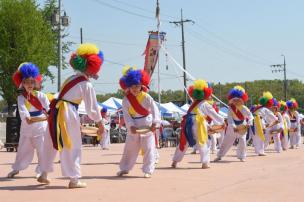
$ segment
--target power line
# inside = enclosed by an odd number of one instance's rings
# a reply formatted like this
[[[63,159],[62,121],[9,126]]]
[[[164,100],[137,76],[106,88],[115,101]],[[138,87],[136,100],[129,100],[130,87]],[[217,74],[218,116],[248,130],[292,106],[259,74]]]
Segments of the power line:
[[[239,51],[243,53],[245,53],[249,56],[262,60],[267,63],[269,64],[273,63],[272,62],[265,58],[257,55],[245,49],[241,48],[237,46],[233,43],[232,42],[225,39],[221,37],[217,34],[214,32],[209,30],[205,27],[202,26],[198,24],[196,24],[198,27],[199,28],[212,36],[217,39],[225,43]]]
[[[127,10],[111,4],[105,2],[100,0],[93,0],[97,3],[103,6],[105,6],[113,9],[118,10],[125,13],[135,16],[140,17],[145,19],[154,20],[155,20],[155,17],[152,17],[140,14]],[[168,20],[164,20],[164,21],[169,22]]]

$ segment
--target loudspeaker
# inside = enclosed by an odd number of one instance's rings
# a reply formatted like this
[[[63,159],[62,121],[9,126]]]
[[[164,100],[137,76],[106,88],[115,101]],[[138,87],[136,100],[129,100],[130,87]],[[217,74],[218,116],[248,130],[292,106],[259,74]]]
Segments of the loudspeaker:
[[[21,121],[19,117],[18,116],[16,117],[7,117],[6,124],[6,143],[10,143],[8,144],[14,143],[18,143],[19,141],[20,133],[20,129]]]

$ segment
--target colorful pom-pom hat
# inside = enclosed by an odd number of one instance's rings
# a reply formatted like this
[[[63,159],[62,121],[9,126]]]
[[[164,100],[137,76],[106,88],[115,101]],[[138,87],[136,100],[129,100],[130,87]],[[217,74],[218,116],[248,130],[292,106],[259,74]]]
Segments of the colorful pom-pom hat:
[[[70,59],[70,64],[73,68],[73,69],[81,72],[87,74],[93,78],[96,79],[98,78],[98,73],[100,70],[103,63],[104,59],[103,53],[93,44],[86,43],[88,44],[81,44],[77,50],[76,53],[73,53]]]

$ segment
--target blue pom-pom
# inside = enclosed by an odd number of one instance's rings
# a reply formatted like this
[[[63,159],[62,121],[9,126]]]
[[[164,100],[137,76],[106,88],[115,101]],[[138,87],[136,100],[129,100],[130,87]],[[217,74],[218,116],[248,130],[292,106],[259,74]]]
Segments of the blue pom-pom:
[[[236,89],[232,88],[234,89],[231,89],[229,93],[229,97],[234,98],[242,98],[243,94],[244,93],[240,90]]]
[[[22,80],[25,79],[26,79],[30,77],[35,78],[39,75],[39,71],[38,67],[34,64],[29,62],[30,63],[26,63],[22,64],[20,68],[19,67],[19,71],[20,71],[22,76]]]
[[[104,55],[102,51],[99,51],[98,55],[101,60],[104,61]]]
[[[287,107],[289,108],[293,107],[293,102],[290,100],[286,102]]]
[[[109,109],[105,106],[103,106],[101,110],[102,113],[106,113],[108,110]]]
[[[278,102],[274,97],[273,100],[273,106],[278,106]]]
[[[125,83],[127,87],[131,87],[133,85],[137,85],[141,84],[141,81],[142,75],[140,71],[141,70],[130,70],[127,73],[126,77],[125,75]]]

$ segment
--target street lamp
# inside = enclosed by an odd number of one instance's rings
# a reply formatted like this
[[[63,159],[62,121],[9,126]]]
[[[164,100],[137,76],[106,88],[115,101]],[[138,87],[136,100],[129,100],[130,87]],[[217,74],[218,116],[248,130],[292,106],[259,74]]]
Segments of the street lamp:
[[[67,27],[69,24],[70,20],[65,11],[63,16],[61,16],[61,0],[58,0],[58,8],[54,10],[51,20],[52,26],[56,28],[58,33],[57,37],[58,39],[58,91],[60,91],[61,82],[61,78],[62,60],[62,36],[61,31],[62,33],[62,27]]]

